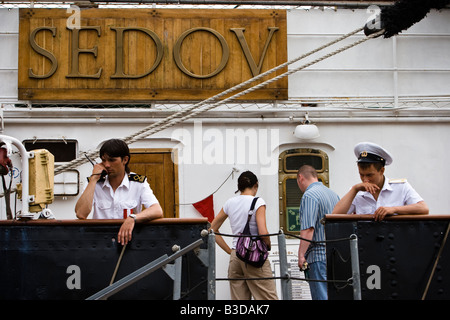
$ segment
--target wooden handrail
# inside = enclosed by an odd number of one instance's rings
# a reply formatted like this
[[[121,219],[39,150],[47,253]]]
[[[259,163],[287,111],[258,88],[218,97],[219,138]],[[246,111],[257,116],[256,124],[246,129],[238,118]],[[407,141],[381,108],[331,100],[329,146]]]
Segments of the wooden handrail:
[[[439,220],[450,220],[450,215],[436,215],[438,214],[421,215],[417,214],[417,215],[411,214],[413,215],[397,215],[389,216],[385,217],[383,221],[397,221],[416,220],[420,221]],[[373,220],[374,216],[371,214],[329,214],[325,216],[325,221],[352,221],[369,220]]]
[[[121,225],[124,220],[122,219],[61,219],[63,220],[55,219],[39,219],[35,220],[0,220],[0,225],[78,225],[82,226],[97,225]],[[149,222],[139,223],[139,225],[147,225],[162,224],[199,224],[208,223],[208,218],[159,218],[161,219],[156,219]]]

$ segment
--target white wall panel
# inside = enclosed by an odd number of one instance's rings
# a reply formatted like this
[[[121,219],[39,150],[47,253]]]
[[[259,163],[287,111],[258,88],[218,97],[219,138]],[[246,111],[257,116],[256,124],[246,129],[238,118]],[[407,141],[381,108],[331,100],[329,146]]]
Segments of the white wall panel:
[[[0,69],[13,69],[17,70],[18,66],[18,34],[0,34],[0,48],[3,48],[0,51]]]
[[[17,85],[18,79],[16,70],[0,70],[0,81],[2,82],[0,86],[0,101],[12,101],[17,100],[17,92],[18,88]]]
[[[391,72],[340,71],[302,71],[292,76],[289,88],[289,96],[300,98],[339,98],[370,96],[393,96],[393,80]]]
[[[354,97],[359,98],[381,97],[394,99],[397,94],[399,97],[412,95],[417,96],[450,95],[450,89],[448,85],[450,77],[450,10],[433,11],[425,18],[395,38],[385,39],[381,37],[372,39],[327,59],[289,77],[289,99],[321,98],[325,99]],[[296,10],[288,11],[288,60],[293,59],[364,25],[370,14],[365,10],[353,10],[339,9],[335,10]],[[290,66],[290,70],[366,36],[361,32],[348,39]]]
[[[444,95],[449,96],[450,92],[450,72],[399,72],[398,78],[399,80],[399,88],[398,86],[399,95],[408,96],[426,95],[433,96],[442,96]]]
[[[19,29],[19,10],[17,9],[6,9],[2,8],[1,10],[0,8],[0,31],[3,32],[13,32],[18,33]]]
[[[17,87],[18,77],[17,73],[18,63],[18,38],[19,22],[18,9],[0,9],[0,89],[0,102],[17,100]]]
[[[450,31],[448,36],[412,36],[398,37],[397,42],[397,52],[398,56],[397,63],[398,68],[412,68],[435,69],[442,68],[450,71]],[[450,20],[448,24],[450,25]]]

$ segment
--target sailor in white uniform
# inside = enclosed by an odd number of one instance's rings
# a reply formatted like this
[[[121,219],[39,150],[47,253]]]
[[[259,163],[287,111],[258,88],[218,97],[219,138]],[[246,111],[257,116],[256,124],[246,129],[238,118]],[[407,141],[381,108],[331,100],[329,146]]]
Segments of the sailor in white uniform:
[[[152,220],[163,217],[163,211],[158,201],[145,178],[147,177],[131,173],[128,167],[131,155],[128,146],[124,141],[117,139],[110,139],[103,144],[100,150],[101,163],[94,164],[92,174],[82,194],[76,203],[75,210],[77,218],[86,220],[91,211],[93,211],[93,219],[124,219],[119,231],[117,239],[120,244],[124,245],[131,241],[133,231],[135,224]],[[133,214],[130,209],[133,209]]]
[[[336,205],[332,214],[373,214],[376,221],[382,221],[385,216],[397,214],[428,214],[429,210],[427,204],[405,179],[400,179],[394,180],[384,177],[385,165],[390,165],[393,160],[389,152],[374,143],[368,142],[363,142],[356,145],[354,149],[354,153],[358,159],[357,163],[360,176],[362,182],[352,186],[350,190]]]

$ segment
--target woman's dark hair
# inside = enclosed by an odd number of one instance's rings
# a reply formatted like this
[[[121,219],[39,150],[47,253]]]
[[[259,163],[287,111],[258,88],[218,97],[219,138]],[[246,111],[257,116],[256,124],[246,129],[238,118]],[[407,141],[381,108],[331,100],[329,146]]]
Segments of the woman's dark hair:
[[[243,191],[247,188],[251,188],[256,184],[258,183],[258,180],[255,174],[254,174],[250,171],[245,171],[239,176],[238,181],[238,191]]]
[[[128,174],[130,171],[129,167],[128,169],[128,164],[131,158],[129,149],[127,144],[123,141],[119,139],[111,139],[106,141],[105,141],[101,148],[99,153],[101,158],[106,154],[110,157],[121,157],[122,159],[126,156],[128,156],[128,161],[125,166],[125,169]]]

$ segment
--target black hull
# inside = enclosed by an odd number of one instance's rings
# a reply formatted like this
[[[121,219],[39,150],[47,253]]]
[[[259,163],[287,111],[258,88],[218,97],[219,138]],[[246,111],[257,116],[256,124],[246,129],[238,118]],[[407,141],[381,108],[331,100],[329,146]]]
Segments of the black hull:
[[[0,226],[0,300],[81,300],[89,297],[109,285],[123,247],[115,240],[122,220],[59,220],[35,221],[1,221]],[[125,250],[114,281],[116,281],[165,254],[169,256],[173,254],[172,248],[175,244],[182,248],[201,238],[201,231],[208,228],[207,219],[161,219],[160,221],[135,226],[133,238]],[[159,269],[108,299],[136,299],[157,300],[172,299],[173,281],[163,270]],[[181,293],[182,299],[207,299],[207,269],[193,253],[183,255]],[[202,247],[207,248],[206,239]]]
[[[325,220],[325,227],[327,240],[345,238],[354,233],[358,238],[359,265],[361,277],[361,292],[363,300],[419,300],[423,299],[432,300],[450,299],[450,241],[447,241],[440,252],[450,220],[450,216],[401,216],[391,217],[381,222],[374,222],[370,216],[327,216]],[[349,241],[327,242],[327,260],[328,280],[346,280],[352,277]],[[328,288],[329,300],[353,299],[353,287],[340,283],[328,282]]]

